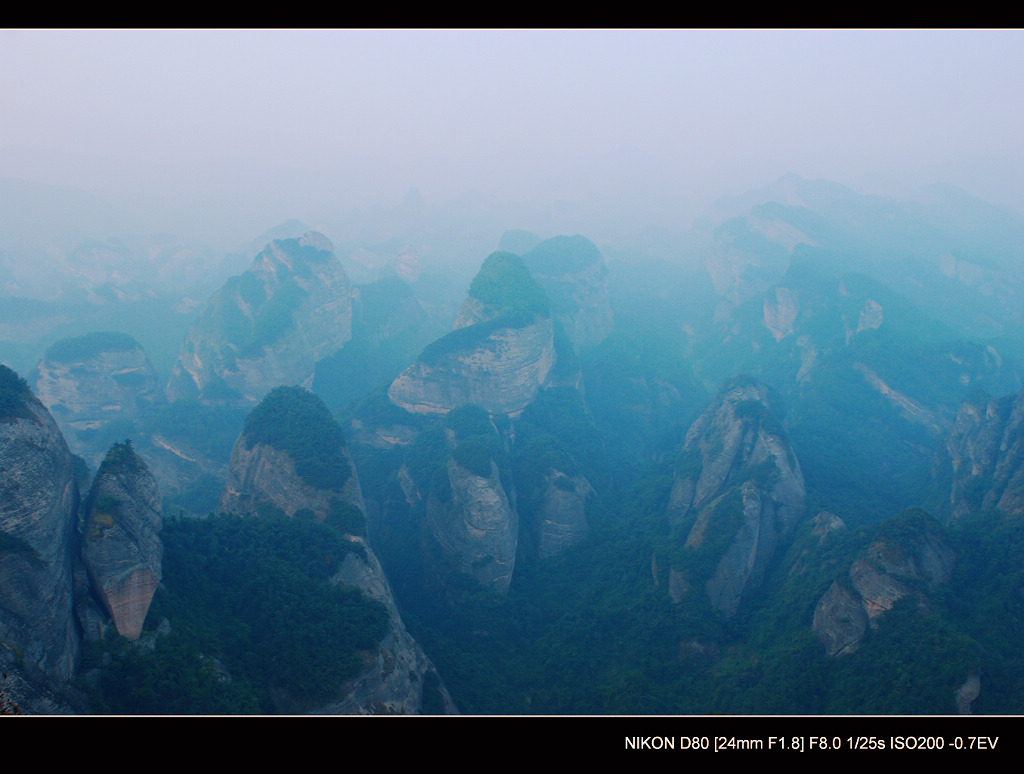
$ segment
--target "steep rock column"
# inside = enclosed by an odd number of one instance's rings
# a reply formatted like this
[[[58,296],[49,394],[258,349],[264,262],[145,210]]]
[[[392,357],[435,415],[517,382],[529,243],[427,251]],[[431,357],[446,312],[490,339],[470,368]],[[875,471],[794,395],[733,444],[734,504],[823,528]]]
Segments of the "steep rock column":
[[[448,491],[440,495],[432,491],[427,504],[427,520],[430,533],[441,548],[444,563],[474,578],[483,585],[501,593],[508,591],[514,570],[519,528],[519,518],[502,485],[497,465],[491,460],[489,476],[482,476],[466,469],[450,458],[447,464]]]
[[[75,540],[74,535],[79,496],[73,473],[71,454],[52,416],[30,391],[26,383],[12,371],[0,365],[0,643],[18,652],[54,677],[64,680],[73,676],[79,650],[73,615],[72,570]]]
[[[678,573],[675,588],[703,585],[711,605],[727,618],[735,614],[745,595],[760,583],[767,566],[783,542],[788,539],[805,512],[805,488],[799,464],[789,444],[784,426],[773,415],[773,399],[768,388],[747,377],[738,377],[723,387],[718,397],[688,431],[677,465],[667,513],[677,541],[685,542],[672,568]]]
[[[81,554],[96,595],[102,602],[119,634],[131,640],[139,638],[153,596],[162,576],[162,544],[159,536],[162,520],[158,488],[155,479],[129,443],[113,445],[96,476],[88,498]]]

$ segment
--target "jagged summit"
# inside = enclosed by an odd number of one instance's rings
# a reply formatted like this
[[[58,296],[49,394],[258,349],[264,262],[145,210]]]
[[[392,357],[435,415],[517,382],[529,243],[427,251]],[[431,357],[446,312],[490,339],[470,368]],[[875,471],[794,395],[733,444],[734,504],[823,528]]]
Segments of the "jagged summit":
[[[340,349],[352,336],[353,289],[327,237],[310,231],[301,238],[273,241],[256,257],[248,271],[231,279],[211,298],[190,331],[174,369],[167,389],[168,399],[198,398],[204,402],[253,407],[273,386],[311,382],[316,362]]]
[[[725,383],[716,399],[689,429],[676,465],[668,515],[675,537],[685,545],[673,566],[669,589],[677,600],[692,587],[703,586],[711,606],[726,616],[734,615],[746,593],[759,584],[773,555],[806,512],[804,480],[784,427],[776,416],[771,390],[750,377],[737,377]]]
[[[1024,391],[994,399],[977,389],[962,401],[952,428],[933,459],[933,479],[943,500],[942,511],[954,523],[969,514],[984,511],[995,511],[1007,517],[1018,518],[1024,514]]]
[[[850,654],[857,650],[869,630],[878,628],[880,618],[905,597],[915,598],[920,609],[928,609],[928,595],[950,580],[957,555],[948,543],[941,525],[922,509],[911,508],[884,523],[876,536],[851,564],[847,572],[835,581],[816,606],[812,626],[830,656]]]

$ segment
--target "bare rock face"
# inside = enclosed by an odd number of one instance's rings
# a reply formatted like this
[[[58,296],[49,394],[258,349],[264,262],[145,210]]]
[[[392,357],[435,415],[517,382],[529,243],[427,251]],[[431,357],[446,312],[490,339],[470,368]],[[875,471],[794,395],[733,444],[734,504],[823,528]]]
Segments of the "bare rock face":
[[[415,414],[446,414],[459,405],[475,403],[493,414],[515,414],[527,406],[547,383],[557,360],[553,325],[548,298],[518,257],[509,253],[493,253],[484,263],[457,318],[455,330],[425,348],[418,360],[389,386],[388,397],[396,405]]]
[[[0,366],[0,543],[0,640],[48,675],[59,680],[69,679],[74,673],[79,647],[74,625],[72,585],[75,532],[79,495],[73,474],[71,454],[52,416],[30,391],[26,382],[6,367]]]
[[[742,376],[725,386],[712,404],[688,431],[677,465],[669,505],[669,522],[694,557],[711,551],[715,568],[709,577],[689,577],[687,566],[676,566],[690,587],[702,582],[712,606],[727,617],[735,613],[745,594],[759,583],[773,554],[788,539],[805,512],[805,492],[801,470],[781,424],[772,414],[772,401],[767,388],[751,379]]]
[[[980,676],[976,674],[970,674],[958,690],[956,698],[957,714],[964,715],[968,715],[972,714],[972,703],[977,699],[980,694],[981,689]]]
[[[792,250],[798,243],[812,243],[811,239],[797,229],[762,208],[756,208],[750,216],[728,220],[716,231],[714,244],[704,263],[721,301],[715,318],[727,319],[733,309],[747,300],[763,294],[779,281],[788,269]],[[779,315],[766,309],[766,322],[776,335],[784,334],[789,326],[790,306],[794,299],[779,297],[778,301],[783,307]]]
[[[538,511],[539,531],[539,557],[544,558],[556,556],[570,546],[577,544],[587,536],[588,528],[585,510],[587,501],[594,493],[594,489],[582,474],[570,477],[557,470],[551,469],[545,477],[546,486],[541,499]]]
[[[979,393],[973,394],[962,402],[944,447],[936,455],[933,466],[935,478],[943,488],[948,487],[949,519],[955,521],[970,512],[994,509],[1008,516],[1024,515],[1024,390],[1019,395],[993,399]]]
[[[0,716],[9,715],[65,715],[82,714],[89,711],[76,696],[69,693],[63,684],[28,664],[7,648],[0,648]]]
[[[862,640],[869,627],[869,617],[858,593],[847,585],[836,582],[829,589],[819,602],[815,610],[812,627],[830,655],[841,655],[853,652]]]
[[[88,496],[81,554],[93,587],[119,634],[133,641],[139,638],[154,593],[162,577],[162,544],[159,536],[162,520],[158,487],[155,480],[143,461],[133,450],[130,443],[113,445],[99,470]]]
[[[208,302],[184,343],[167,389],[168,400],[190,398],[252,407],[273,387],[284,384],[308,384],[312,379],[317,361],[339,350],[352,336],[353,290],[329,240],[314,231],[300,238],[274,241],[259,254],[247,272],[230,280]]]
[[[98,434],[102,438],[102,431],[113,422],[137,420],[160,406],[164,399],[158,375],[142,349],[130,335],[117,333],[91,333],[84,336],[63,340],[50,347],[32,375],[33,391],[51,411],[71,450],[94,465],[98,465],[106,451],[107,441],[100,447],[89,437]]]
[[[444,562],[451,564],[455,570],[471,576],[483,585],[501,593],[508,591],[514,570],[519,528],[519,517],[502,485],[497,464],[490,460],[490,475],[482,476],[465,469],[453,459],[447,461],[447,490],[441,493],[432,491],[427,502],[427,524],[432,536],[440,546]]]
[[[531,274],[543,288],[551,301],[552,314],[561,322],[574,346],[580,349],[596,345],[602,342],[610,332],[614,323],[608,283],[608,271],[604,258],[596,246],[583,236],[557,236],[542,242],[523,255],[523,261]]]
[[[777,285],[766,294],[764,305],[764,323],[771,333],[774,339],[778,341],[790,335],[794,332],[800,309],[799,297],[796,291],[783,285]]]
[[[243,433],[234,447],[225,486],[219,505],[220,512],[244,515],[260,514],[266,506],[279,509],[290,518],[303,509],[311,511],[316,519],[323,520],[329,516],[338,501],[346,502],[358,508],[363,508],[362,497],[357,478],[351,475],[338,488],[326,489],[311,485],[297,474],[293,458],[286,452],[265,443],[251,443]],[[351,466],[351,459],[346,448],[342,453]]]
[[[249,415],[232,452],[226,483],[219,504],[221,512],[243,515],[260,515],[269,508],[290,517],[305,509],[312,518],[321,521],[341,516],[345,506],[363,511],[364,506],[361,491],[343,433],[322,401],[315,395],[299,387],[278,387],[271,391]]]
[[[368,667],[347,686],[342,697],[316,710],[314,714],[418,714],[428,705],[435,711],[454,714],[456,709],[430,661],[404,627],[387,580],[366,536],[365,508],[359,480],[340,429],[320,399],[299,387],[280,387],[271,391],[249,416],[244,430],[235,446],[220,510],[241,515],[258,515],[270,510],[295,518],[300,512],[338,528],[362,550],[346,555],[333,581],[351,585],[386,607],[390,615],[390,627]]]
[[[388,396],[395,404],[412,413],[423,414],[445,414],[460,404],[475,403],[494,413],[513,414],[529,405],[546,382],[556,360],[553,327],[551,318],[539,318],[522,327],[478,325],[464,330],[479,331],[481,335],[466,348],[454,349],[432,358],[434,352],[429,347],[415,364],[411,366],[394,381],[388,391]],[[448,342],[446,336],[430,347]]]
[[[957,556],[940,536],[937,523],[920,509],[910,509],[883,526],[879,535],[851,565],[847,576],[833,584],[816,606],[812,627],[830,655],[837,656],[855,652],[870,628],[877,628],[879,618],[905,597],[917,598],[919,606],[926,609],[928,601],[923,590],[932,591],[950,579]]]

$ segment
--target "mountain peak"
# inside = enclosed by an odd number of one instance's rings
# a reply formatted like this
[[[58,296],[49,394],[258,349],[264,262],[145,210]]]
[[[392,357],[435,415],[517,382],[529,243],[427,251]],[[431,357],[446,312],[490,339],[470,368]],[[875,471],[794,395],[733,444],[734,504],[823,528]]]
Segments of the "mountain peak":
[[[522,258],[512,253],[504,252],[494,252],[486,259],[471,284],[470,289],[470,296],[483,304],[496,310],[496,314],[519,314],[524,313],[547,315],[550,310],[547,296],[539,284],[533,279]]]

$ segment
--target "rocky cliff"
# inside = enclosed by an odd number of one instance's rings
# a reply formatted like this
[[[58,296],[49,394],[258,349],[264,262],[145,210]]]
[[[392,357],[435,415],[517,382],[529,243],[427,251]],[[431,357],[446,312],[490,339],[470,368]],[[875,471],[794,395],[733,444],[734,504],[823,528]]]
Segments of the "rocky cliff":
[[[727,617],[735,614],[745,594],[760,583],[769,562],[805,513],[805,489],[800,467],[789,444],[785,430],[773,412],[773,401],[766,386],[741,376],[724,385],[717,398],[688,431],[677,463],[668,514],[676,539],[685,543],[674,564],[677,591],[703,585],[712,606]]]
[[[547,297],[517,256],[507,253],[493,253],[483,264],[459,313],[455,330],[425,348],[416,362],[402,373],[389,387],[388,396],[393,403],[410,412],[421,414],[445,414],[457,406],[474,402],[492,413],[513,414],[525,408],[545,385],[557,361],[553,323]]]
[[[72,452],[82,457],[95,467],[103,459],[110,442],[108,428],[136,421],[158,408],[165,401],[157,373],[139,344],[128,334],[99,332],[63,340],[49,347],[30,378],[33,391],[54,416]]]
[[[446,464],[446,484],[431,492],[427,502],[427,524],[433,538],[440,547],[444,569],[465,573],[485,586],[501,593],[508,591],[514,569],[519,535],[519,517],[502,484],[499,469],[493,460],[488,459],[483,470],[468,470],[450,457]]]
[[[538,511],[538,554],[542,559],[558,555],[568,547],[577,544],[585,538],[589,529],[586,514],[586,502],[594,493],[594,489],[586,478],[579,474],[571,477],[555,469],[549,469],[541,495]]]
[[[735,308],[748,300],[764,293],[783,277],[788,268],[793,249],[797,244],[813,242],[809,237],[791,224],[780,218],[768,207],[757,208],[747,217],[729,219],[716,230],[713,246],[706,258],[705,265],[721,300],[716,311],[716,319],[727,319]],[[789,299],[780,299],[785,307]],[[781,319],[786,320],[788,316],[785,312]]]
[[[993,400],[981,392],[975,392],[961,403],[954,423],[945,443],[936,454],[933,463],[933,478],[952,522],[971,512],[986,510],[995,510],[1007,516],[1019,516],[1024,513],[1024,391]]]
[[[132,641],[139,638],[152,598],[162,577],[162,545],[160,538],[162,519],[158,487],[147,466],[134,451],[130,442],[114,445],[108,453],[95,477],[86,503],[81,555],[94,591],[119,634]]]
[[[420,544],[416,550],[422,557],[427,581],[449,590],[462,585],[455,577],[461,574],[470,577],[486,588],[501,593],[507,592],[514,571],[520,536],[520,519],[517,507],[517,495],[504,437],[498,432],[494,419],[479,405],[465,404],[452,409],[443,420],[424,430],[409,448],[398,478],[405,502],[416,512]],[[502,427],[510,428],[506,419]]]
[[[390,587],[366,537],[365,509],[358,478],[340,429],[320,399],[299,387],[280,387],[271,391],[249,416],[234,451],[220,507],[225,512],[246,515],[282,513],[289,517],[303,516],[328,523],[342,532],[361,549],[347,554],[333,580],[354,586],[367,596],[384,604],[390,615],[390,626],[366,670],[351,682],[339,699],[318,709],[317,713],[372,714],[414,714],[423,710],[426,691],[433,694],[435,711],[455,713],[455,707],[426,656],[407,632],[395,606]]]
[[[170,400],[198,397],[204,401],[253,406],[272,388],[282,384],[310,383],[317,361],[336,352],[351,338],[353,290],[329,240],[314,231],[300,238],[271,242],[256,258],[248,271],[228,281],[207,303],[196,323],[192,327],[175,365],[166,393]]]
[[[72,572],[79,493],[73,475],[71,454],[52,416],[30,391],[26,382],[6,367],[0,366],[0,547],[0,643],[51,676],[64,681],[73,675],[79,650],[72,608]]]
[[[855,652],[870,628],[877,628],[879,618],[901,599],[908,597],[916,598],[920,607],[927,608],[927,594],[950,579],[957,556],[942,537],[937,523],[922,510],[910,509],[885,525],[879,534],[850,566],[847,575],[835,581],[816,606],[812,627],[830,655],[835,656]]]
[[[346,686],[343,699],[319,709],[313,714],[458,714],[457,709],[431,662],[403,625],[382,567],[365,539],[352,536],[351,540],[363,547],[365,553],[350,553],[344,559],[335,578],[338,582],[358,588],[367,596],[383,604],[388,611],[392,624],[380,646],[373,664]]]
[[[308,510],[319,520],[323,520],[337,508],[338,503],[347,502],[357,506],[362,501],[357,482],[350,480],[338,488],[324,489],[308,484],[296,471],[295,462],[289,454],[264,443],[253,443],[243,435],[235,445],[228,470],[227,481],[219,503],[219,511],[244,515],[266,515],[268,509],[279,509],[289,517],[304,509]]]

